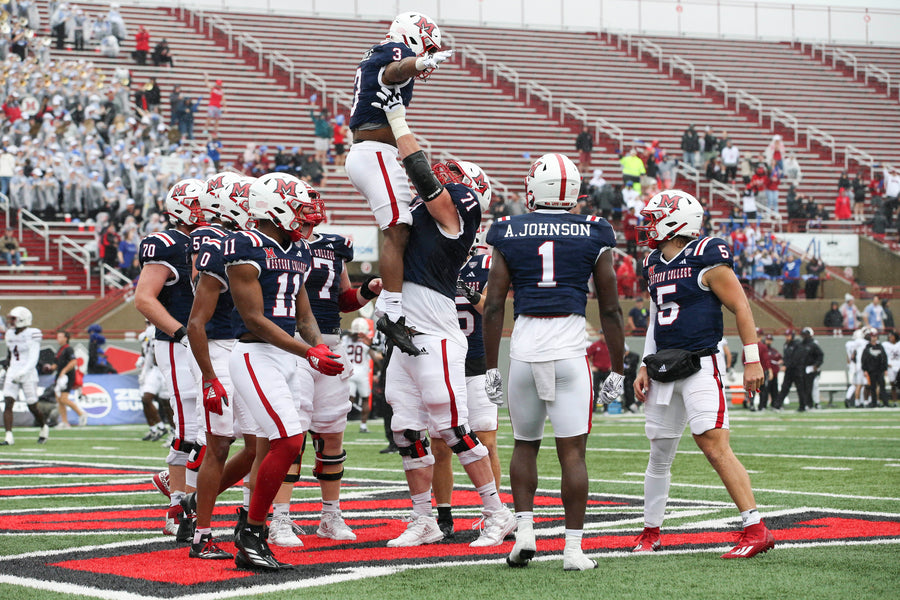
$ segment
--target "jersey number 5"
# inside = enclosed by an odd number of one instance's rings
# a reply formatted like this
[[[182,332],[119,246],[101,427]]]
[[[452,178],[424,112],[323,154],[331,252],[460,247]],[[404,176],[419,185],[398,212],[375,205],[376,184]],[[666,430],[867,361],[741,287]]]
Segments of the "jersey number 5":
[[[675,301],[665,301],[665,296],[676,292],[677,288],[676,284],[658,286],[657,291],[657,298],[656,303],[658,307],[657,318],[658,325],[668,325],[674,323],[677,319],[680,307]]]

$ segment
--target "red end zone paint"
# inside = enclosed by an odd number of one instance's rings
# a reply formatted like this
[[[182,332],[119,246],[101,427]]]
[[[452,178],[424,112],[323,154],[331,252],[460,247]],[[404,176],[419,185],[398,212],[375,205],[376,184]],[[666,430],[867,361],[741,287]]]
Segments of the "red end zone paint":
[[[184,585],[222,581],[253,576],[252,572],[236,570],[233,561],[218,561],[192,560],[188,563],[186,547],[115,557],[65,561],[49,565],[93,573],[116,575],[141,580]],[[232,543],[220,544],[224,549],[233,553],[235,549]]]

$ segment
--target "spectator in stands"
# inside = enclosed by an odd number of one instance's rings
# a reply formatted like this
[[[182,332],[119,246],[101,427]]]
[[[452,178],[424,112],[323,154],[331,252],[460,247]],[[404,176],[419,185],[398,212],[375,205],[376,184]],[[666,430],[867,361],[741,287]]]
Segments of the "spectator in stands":
[[[848,332],[852,332],[865,324],[861,313],[854,303],[854,296],[851,294],[845,294],[845,302],[840,306],[839,310],[842,316],[843,329]]]
[[[710,160],[719,154],[718,140],[712,131],[710,126],[706,124],[705,129],[704,137],[702,141],[703,148],[702,161],[702,165],[708,164]]]
[[[640,222],[639,212],[634,208],[632,209],[623,210],[622,225],[623,232],[626,242],[626,252],[633,257],[637,258],[637,227]]]
[[[764,157],[767,168],[769,172],[776,172],[781,176],[784,171],[784,165],[783,161],[785,156],[785,148],[781,134],[774,134],[764,153]]]
[[[884,212],[887,218],[887,226],[891,228],[893,221],[893,214],[897,209],[899,203],[900,205],[900,172],[886,168],[883,169],[883,194],[884,198],[883,207]],[[873,190],[873,197],[875,195]]]
[[[766,176],[764,184],[764,190],[768,208],[778,214],[780,214],[779,199],[779,188],[781,180],[780,174],[780,170],[773,168]]]
[[[659,153],[659,159],[657,165],[658,169],[657,174],[657,183],[660,190],[673,189],[675,181],[677,162],[675,158],[670,155],[666,151],[661,149]]]
[[[334,164],[339,167],[343,167],[346,159],[346,144],[348,140],[351,140],[352,136],[351,132],[346,122],[345,115],[339,114],[334,118],[332,145],[334,160]]]
[[[581,132],[576,136],[575,147],[579,154],[579,169],[581,173],[587,173],[590,168],[591,162],[591,154],[593,150],[593,136],[587,124],[584,123]]]
[[[884,312],[884,320],[883,324],[885,330],[894,330],[895,326],[894,316],[889,306],[889,299],[884,299],[881,304]],[[900,348],[897,350],[900,351]]]
[[[725,168],[720,157],[717,156],[710,159],[707,163],[705,175],[708,180],[715,180],[724,183],[726,180],[726,173]]]
[[[135,35],[135,50],[132,55],[137,65],[145,65],[150,49],[150,35],[143,25],[142,23]]]
[[[494,192],[493,195],[493,199],[488,209],[491,218],[495,220],[506,216],[510,216],[505,197],[501,194]]]
[[[206,144],[206,155],[213,164],[216,171],[220,171],[220,167],[222,143],[218,138],[211,137]]]
[[[599,395],[599,391],[603,383],[611,372],[611,360],[609,350],[607,346],[603,332],[599,332],[599,338],[588,346],[586,353],[588,358],[593,378],[593,399],[592,406],[600,409],[602,405],[598,401]]]
[[[618,293],[619,297],[632,298],[636,293],[637,275],[635,271],[634,260],[630,257],[625,257],[620,260],[616,270]]]
[[[626,335],[631,335],[640,336],[645,334],[648,325],[649,311],[644,305],[644,300],[643,296],[639,295],[635,299],[635,304],[629,311],[625,326]]]
[[[862,171],[858,171],[851,183],[853,198],[853,219],[860,221],[864,220],[864,210],[866,199],[866,194],[868,187],[867,182],[864,180]]]
[[[61,2],[56,5],[55,10],[51,10],[50,21],[50,27],[53,33],[55,40],[55,46],[57,50],[64,50],[67,36],[67,22],[69,18],[69,9],[65,3]]]
[[[868,343],[863,350],[861,360],[861,366],[865,375],[866,383],[869,389],[870,401],[869,407],[877,407],[880,399],[883,407],[890,406],[885,384],[885,374],[889,368],[888,355],[884,347],[879,341],[879,332],[875,329],[870,327],[868,335]]]
[[[123,227],[121,239],[118,250],[119,262],[118,268],[127,276],[131,278],[136,278],[140,271],[137,254],[139,242],[138,229],[136,225],[132,223]]]
[[[871,302],[863,311],[863,315],[867,324],[871,327],[879,331],[885,328],[885,312],[878,295],[874,295]]]
[[[841,172],[839,178],[837,187],[840,192],[841,189],[848,190],[851,188],[851,181],[848,173],[846,170]]]
[[[824,316],[823,325],[832,330],[833,335],[837,336],[839,335],[843,325],[843,317],[839,308],[839,303],[836,301],[832,301],[829,309]]]
[[[86,35],[86,27],[89,22],[89,20],[81,8],[75,8],[71,20],[72,32],[74,40],[74,51],[84,51],[84,47]]]
[[[825,270],[825,265],[817,257],[813,257],[806,265],[805,297],[808,299],[815,299],[818,295],[819,284],[821,277]]]
[[[306,161],[301,168],[301,178],[310,183],[315,187],[319,187],[321,185],[326,185],[322,182],[324,181],[325,173],[323,168],[314,155],[306,155]],[[318,151],[315,155],[319,155]]]
[[[757,205],[756,200],[757,190],[751,185],[746,186],[742,195],[742,210],[746,219],[753,220],[757,220]]]
[[[783,178],[786,180],[795,184],[799,184],[802,178],[802,171],[798,160],[793,152],[789,153],[784,161],[784,167]]]
[[[729,139],[725,143],[725,147],[722,149],[721,154],[722,163],[725,168],[725,182],[729,183],[734,181],[737,171],[739,161],[741,156],[739,148]]]
[[[200,100],[185,96],[183,107],[178,124],[178,130],[183,139],[194,140],[193,130],[194,124],[194,115],[199,110]]]
[[[110,4],[110,8],[105,18],[105,21],[111,34],[120,42],[124,41],[127,37],[127,28],[123,19],[119,11],[119,4],[114,2]]]
[[[799,285],[802,260],[798,257],[794,257],[784,263],[783,272],[783,281],[782,294],[787,299],[792,299],[796,298]]]
[[[291,168],[290,161],[290,156],[284,152],[284,148],[281,144],[276,147],[276,152],[273,159],[274,172],[289,172]]]
[[[313,109],[310,109],[310,116],[314,125],[315,141],[314,139],[315,160],[322,168],[327,162],[327,157],[329,148],[333,134],[333,129],[329,122],[327,108],[322,107],[317,114]],[[311,102],[316,101],[311,98]]]
[[[211,127],[211,135],[214,139],[219,137],[219,123],[226,103],[221,79],[217,79],[211,86],[207,76],[204,72],[204,81],[208,89],[208,100],[206,133],[210,133]]]
[[[102,262],[110,267],[117,268],[121,262],[119,254],[119,244],[121,239],[114,222],[110,222],[100,236],[101,241],[100,244]]]
[[[19,242],[14,230],[11,228],[7,228],[5,234],[0,240],[0,258],[6,261],[7,266],[12,267],[14,262],[17,270],[22,268],[21,254]]]
[[[691,123],[682,135],[680,147],[683,153],[683,159],[685,163],[695,168],[699,168],[700,162],[701,141],[698,134]]]
[[[8,146],[4,144],[2,149],[0,149],[0,193],[8,198],[10,191],[10,183],[15,173],[15,165],[16,159],[14,153],[17,149],[15,146]]]
[[[636,183],[640,183],[641,176],[646,173],[646,168],[643,162],[639,156],[637,150],[633,148],[629,151],[627,155],[621,156],[621,149],[618,154],[620,155],[619,161],[622,167],[622,173],[623,185],[626,189],[630,185]]]
[[[119,42],[115,36],[111,35],[107,35],[100,40],[99,49],[101,55],[108,58],[118,58],[120,51],[120,47]]]
[[[162,64],[167,64],[168,68],[172,68],[174,65],[169,46],[167,41],[164,37],[154,48],[151,59],[154,65],[158,67]]]
[[[851,220],[853,217],[850,198],[847,189],[843,187],[838,190],[838,195],[835,201],[834,214],[835,219],[840,220]]]

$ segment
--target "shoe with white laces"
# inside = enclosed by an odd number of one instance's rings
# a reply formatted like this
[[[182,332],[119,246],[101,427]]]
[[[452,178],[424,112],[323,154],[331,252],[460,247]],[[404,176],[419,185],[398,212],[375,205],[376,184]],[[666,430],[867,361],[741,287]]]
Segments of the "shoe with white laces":
[[[536,553],[536,542],[534,534],[533,527],[524,528],[520,526],[516,532],[516,541],[512,550],[506,560],[508,566],[515,568],[521,568],[527,566]]]
[[[635,540],[636,544],[632,551],[636,553],[643,552],[652,552],[661,549],[660,528],[658,527],[645,527],[640,535]]]
[[[284,547],[300,547],[304,544],[293,531],[293,522],[289,514],[282,514],[272,519],[269,529],[267,540],[269,544]]]
[[[410,520],[406,530],[398,537],[387,542],[387,547],[409,547],[438,542],[444,537],[435,519],[432,515],[416,515]]]
[[[189,555],[190,558],[198,558],[208,560],[224,560],[233,559],[234,555],[220,548],[216,543],[218,540],[212,538],[212,534],[204,534],[198,543],[192,543],[190,548]]]
[[[565,571],[581,571],[593,569],[598,567],[597,561],[589,558],[585,555],[581,549],[566,549],[564,552],[563,566]]]
[[[170,506],[167,511],[165,525],[163,529],[163,534],[173,536],[177,534],[179,528],[180,520],[182,513],[182,509],[180,505]]]
[[[513,532],[516,528],[516,518],[506,506],[500,510],[489,515],[485,513],[482,519],[474,524],[473,529],[483,526],[480,536],[475,541],[470,544],[470,547],[483,547],[500,545],[504,540],[506,536]]]
[[[337,540],[356,540],[357,536],[346,524],[343,519],[340,511],[335,512],[323,512],[319,527],[316,532],[317,537],[327,538]]]
[[[765,526],[762,522],[756,524],[746,527],[739,535],[738,541],[737,545],[728,552],[720,557],[724,559],[749,558],[764,553],[775,547],[775,539],[773,535]]]
[[[171,494],[169,486],[169,474],[167,470],[164,470],[159,472],[152,477],[152,482],[153,484],[159,492],[168,498],[170,498]]]
[[[46,443],[46,442],[49,437],[49,427],[46,423],[41,427],[37,441],[38,444],[42,444]]]

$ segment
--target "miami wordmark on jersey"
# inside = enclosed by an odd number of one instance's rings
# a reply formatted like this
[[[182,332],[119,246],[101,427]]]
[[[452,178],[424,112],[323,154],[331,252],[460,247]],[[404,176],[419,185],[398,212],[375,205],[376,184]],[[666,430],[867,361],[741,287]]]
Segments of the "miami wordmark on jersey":
[[[191,267],[190,238],[187,234],[175,229],[165,231],[153,233],[145,237],[141,242],[139,253],[139,260],[142,267],[149,264],[160,264],[166,267],[173,273],[174,277],[167,280],[159,294],[158,299],[172,317],[186,327],[193,301],[193,292],[191,280]],[[156,339],[164,341],[172,341],[172,337],[161,330],[156,330]]]

